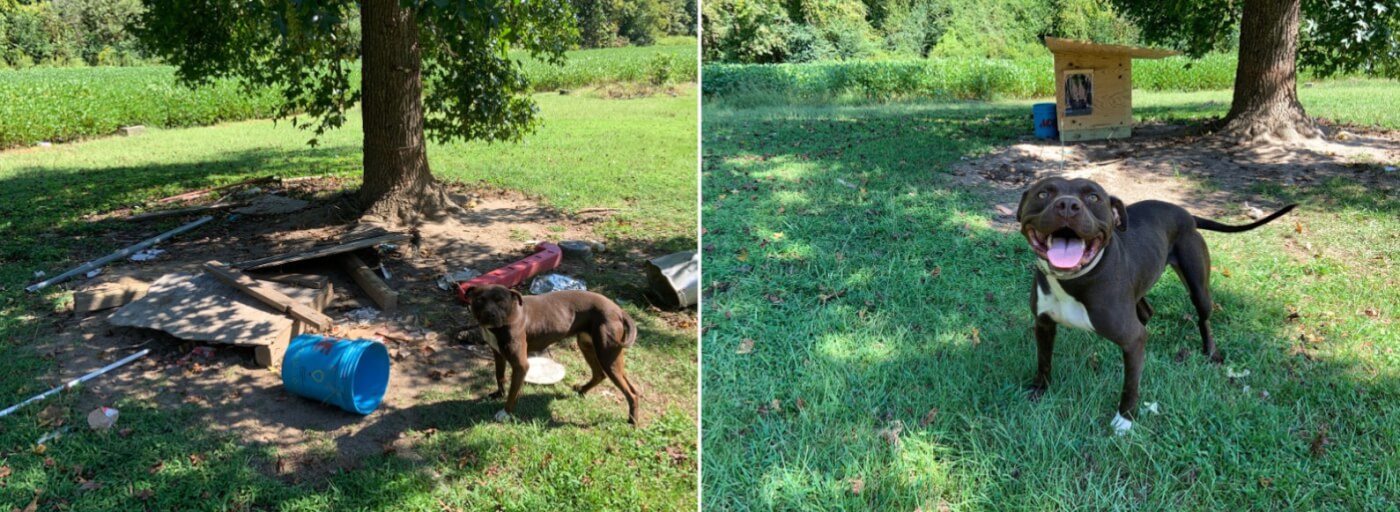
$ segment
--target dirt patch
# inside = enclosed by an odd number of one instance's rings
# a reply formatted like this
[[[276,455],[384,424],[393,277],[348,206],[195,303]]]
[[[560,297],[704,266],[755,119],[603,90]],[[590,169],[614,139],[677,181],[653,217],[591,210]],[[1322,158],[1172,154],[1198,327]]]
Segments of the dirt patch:
[[[81,412],[125,398],[147,401],[162,409],[193,405],[201,422],[216,432],[234,435],[246,444],[274,446],[278,458],[259,462],[265,472],[294,480],[356,465],[361,457],[392,451],[413,458],[412,440],[404,437],[405,430],[429,430],[435,417],[469,414],[464,401],[441,398],[464,387],[481,397],[495,389],[489,349],[469,342],[461,331],[471,323],[452,291],[440,289],[436,281],[445,273],[467,267],[484,273],[526,256],[531,241],[571,239],[595,240],[591,225],[598,217],[572,217],[540,205],[521,194],[484,187],[454,185],[452,198],[468,208],[464,214],[419,227],[411,241],[361,253],[371,268],[387,270],[391,286],[400,292],[400,312],[357,323],[345,313],[374,304],[335,264],[324,261],[299,262],[276,271],[328,275],[336,296],[324,312],[338,321],[335,336],[384,339],[393,357],[391,385],[380,408],[366,418],[286,394],[277,368],[254,368],[252,349],[217,344],[212,357],[191,356],[194,345],[151,330],[114,327],[106,321],[112,310],[76,317],[71,311],[54,314],[52,342],[35,349],[56,361],[58,370],[49,379],[54,385],[77,377],[143,347],[153,349],[149,357],[89,383],[79,404]],[[343,182],[327,179],[301,181],[285,186],[286,195],[312,201],[312,208],[280,217],[229,216],[221,212],[212,223],[160,245],[166,252],[153,262],[116,262],[95,279],[70,283],[77,290],[129,276],[149,283],[170,272],[197,272],[204,261],[238,262],[300,250],[339,239],[356,225],[340,198],[346,195]],[[566,261],[557,272],[586,279],[592,289],[622,302],[646,305],[642,261],[659,255],[635,250],[597,253],[593,262]],[[655,314],[673,327],[695,326],[695,310]],[[107,235],[114,243],[126,245],[148,237],[154,229]],[[581,358],[568,341],[551,349],[557,359]],[[501,405],[483,402],[483,422]],[[599,393],[619,403],[617,411],[626,410],[618,393]],[[555,391],[531,388],[528,394],[549,394]],[[644,375],[636,384],[648,392]]]
[[[981,158],[966,161],[955,167],[954,174],[966,186],[989,191],[993,200],[989,208],[996,212],[993,228],[1009,231],[1016,230],[1014,212],[1022,190],[1037,179],[1052,176],[1092,179],[1127,203],[1153,199],[1179,204],[1196,215],[1230,221],[1246,218],[1251,207],[1269,211],[1281,206],[1256,195],[1251,188],[1257,183],[1272,183],[1287,187],[1308,187],[1338,176],[1384,191],[1396,191],[1400,183],[1400,133],[1368,131],[1353,127],[1324,126],[1328,138],[1290,147],[1274,146],[1239,148],[1183,127],[1155,124],[1136,127],[1132,139],[1064,144],[1048,141],[1022,142]]]

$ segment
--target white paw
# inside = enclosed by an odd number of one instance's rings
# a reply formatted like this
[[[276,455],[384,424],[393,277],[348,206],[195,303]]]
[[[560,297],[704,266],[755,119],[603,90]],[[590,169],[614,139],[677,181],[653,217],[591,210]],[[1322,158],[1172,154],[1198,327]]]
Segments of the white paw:
[[[1116,414],[1111,424],[1116,434],[1117,435],[1121,436],[1127,433],[1133,427],[1133,422],[1121,416],[1121,412],[1120,414]]]
[[[511,420],[512,416],[506,411],[502,408],[494,417],[495,421],[500,422],[507,422]]]

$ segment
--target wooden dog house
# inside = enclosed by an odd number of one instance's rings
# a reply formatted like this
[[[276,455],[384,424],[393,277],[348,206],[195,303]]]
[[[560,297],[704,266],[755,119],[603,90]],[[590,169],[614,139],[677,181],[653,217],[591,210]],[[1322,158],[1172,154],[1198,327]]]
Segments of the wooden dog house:
[[[1138,58],[1156,59],[1180,54],[1170,50],[1101,44],[1050,37],[1045,37],[1045,44],[1054,56],[1056,95],[1056,115],[1060,139],[1064,141],[1078,141],[1130,137],[1133,123],[1131,104],[1132,94],[1131,59]]]

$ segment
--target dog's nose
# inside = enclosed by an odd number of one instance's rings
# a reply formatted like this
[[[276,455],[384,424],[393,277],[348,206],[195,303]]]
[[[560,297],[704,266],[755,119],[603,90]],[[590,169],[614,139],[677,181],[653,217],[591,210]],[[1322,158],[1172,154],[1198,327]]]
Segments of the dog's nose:
[[[1082,210],[1083,206],[1081,202],[1076,198],[1072,197],[1062,197],[1056,199],[1054,203],[1054,209],[1061,217],[1071,217],[1076,216]]]

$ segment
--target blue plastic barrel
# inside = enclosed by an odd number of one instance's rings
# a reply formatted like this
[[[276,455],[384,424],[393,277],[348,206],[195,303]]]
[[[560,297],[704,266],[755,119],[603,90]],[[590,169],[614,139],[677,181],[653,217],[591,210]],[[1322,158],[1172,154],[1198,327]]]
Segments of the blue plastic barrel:
[[[1034,133],[1037,138],[1049,139],[1058,137],[1056,107],[1056,103],[1039,103],[1033,105],[1033,111]]]
[[[288,391],[308,398],[335,405],[347,411],[365,415],[372,413],[381,403],[389,381],[390,361],[386,348],[380,343],[369,340],[349,340],[304,333],[291,341],[284,356],[282,367],[282,382]]]

